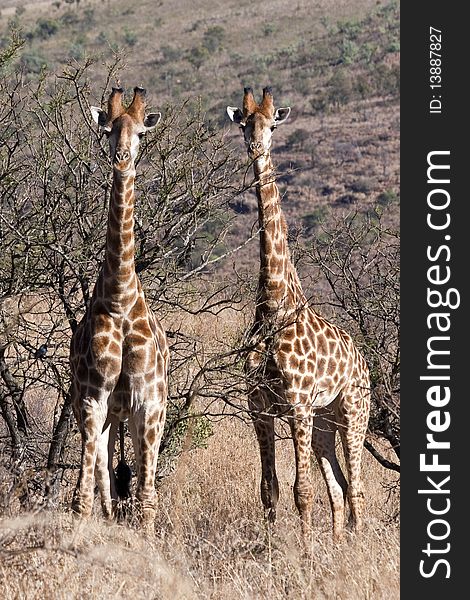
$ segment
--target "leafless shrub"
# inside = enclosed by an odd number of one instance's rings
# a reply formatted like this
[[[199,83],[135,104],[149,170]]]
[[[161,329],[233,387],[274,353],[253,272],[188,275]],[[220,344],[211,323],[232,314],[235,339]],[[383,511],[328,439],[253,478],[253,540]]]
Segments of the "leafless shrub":
[[[400,407],[399,403],[400,383],[399,306],[400,291],[399,284],[399,232],[386,225],[386,209],[379,208],[367,214],[356,212],[341,216],[328,225],[312,246],[305,248],[305,267],[315,274],[325,285],[325,299],[321,310],[334,311],[336,321],[352,334],[359,345],[368,363],[371,375],[372,401],[370,432],[388,440],[399,458],[400,454]]]

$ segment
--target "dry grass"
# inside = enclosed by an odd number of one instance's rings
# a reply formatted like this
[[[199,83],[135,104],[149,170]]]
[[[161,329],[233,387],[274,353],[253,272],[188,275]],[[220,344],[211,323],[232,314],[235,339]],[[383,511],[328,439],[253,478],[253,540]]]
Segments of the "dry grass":
[[[280,439],[277,443],[277,466],[280,488],[278,519],[271,531],[266,529],[259,493],[260,464],[257,444],[252,426],[235,417],[226,417],[213,424],[214,431],[206,447],[183,452],[174,472],[160,483],[158,490],[158,508],[154,534],[146,535],[129,525],[108,524],[101,518],[98,498],[95,502],[95,516],[87,522],[79,522],[72,517],[69,507],[77,470],[68,470],[62,486],[60,504],[55,510],[26,511],[21,505],[21,495],[27,487],[25,478],[39,475],[25,472],[14,483],[8,470],[0,470],[0,584],[1,600],[26,599],[106,599],[116,598],[173,600],[198,599],[304,599],[391,600],[399,597],[399,491],[396,474],[385,470],[365,451],[363,472],[366,498],[366,519],[364,531],[358,536],[347,535],[337,546],[332,543],[330,509],[323,480],[316,464],[314,470],[314,502],[312,543],[309,556],[305,556],[302,547],[299,521],[293,500],[292,486],[295,478],[293,450],[290,439]],[[245,324],[246,314],[229,312],[208,319],[192,316],[173,323],[208,344],[219,344]],[[44,400],[30,398],[28,404],[34,417],[45,411]],[[79,449],[79,436],[72,439],[71,458]]]
[[[65,598],[107,598],[210,599],[301,598],[393,599],[398,597],[398,528],[394,518],[399,499],[387,489],[396,477],[387,473],[369,456],[365,455],[364,473],[367,503],[367,518],[364,532],[358,537],[348,536],[335,547],[331,540],[329,507],[318,469],[315,478],[314,528],[310,558],[304,557],[300,542],[300,529],[292,499],[293,465],[289,441],[279,442],[278,470],[281,492],[278,520],[270,536],[265,528],[258,494],[259,464],[257,448],[252,430],[240,421],[226,419],[217,425],[207,448],[184,453],[176,472],[161,485],[155,535],[146,536],[126,525],[106,524],[99,515],[87,522],[76,522],[67,510],[22,514],[0,521],[1,558],[0,583],[2,599]]]

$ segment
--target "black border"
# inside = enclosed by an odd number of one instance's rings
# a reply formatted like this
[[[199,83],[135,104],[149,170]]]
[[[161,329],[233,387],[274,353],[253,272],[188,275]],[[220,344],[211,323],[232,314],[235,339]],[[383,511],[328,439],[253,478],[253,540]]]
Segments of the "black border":
[[[402,271],[401,294],[402,391],[401,396],[402,491],[401,512],[401,594],[403,598],[423,598],[427,600],[466,597],[468,593],[466,560],[468,552],[466,545],[469,528],[467,488],[469,452],[466,441],[470,439],[469,392],[466,385],[467,373],[470,378],[469,349],[464,348],[470,341],[470,326],[467,320],[468,277],[466,240],[470,238],[470,153],[466,140],[470,133],[467,115],[470,111],[468,53],[466,41],[470,39],[470,27],[464,15],[464,4],[432,1],[424,3],[401,3],[401,225]],[[450,184],[447,188],[451,195],[449,236],[451,279],[449,285],[459,290],[461,302],[458,308],[449,311],[452,324],[450,330],[450,380],[451,399],[447,408],[451,417],[451,426],[441,438],[450,440],[450,450],[441,452],[441,462],[446,456],[450,466],[449,481],[451,507],[445,517],[450,524],[449,552],[433,556],[446,559],[450,566],[450,577],[446,579],[447,568],[440,564],[432,577],[424,578],[419,573],[419,561],[428,557],[422,552],[428,541],[426,529],[432,517],[426,509],[426,495],[418,495],[418,489],[426,488],[426,474],[419,469],[419,455],[425,451],[427,427],[425,418],[431,409],[426,400],[427,383],[418,379],[426,372],[428,329],[425,321],[429,310],[427,303],[427,270],[430,265],[426,255],[427,246],[439,244],[444,232],[434,232],[426,225],[428,184],[426,175],[428,151],[450,150]],[[433,90],[429,87],[429,26],[442,29],[442,114],[430,114],[428,109]],[[436,473],[436,481],[444,477]]]

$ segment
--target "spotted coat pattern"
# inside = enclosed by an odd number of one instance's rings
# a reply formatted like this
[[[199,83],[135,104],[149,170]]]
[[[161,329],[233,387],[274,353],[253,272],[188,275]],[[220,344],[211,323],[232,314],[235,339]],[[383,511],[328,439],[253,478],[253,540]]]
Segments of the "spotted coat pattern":
[[[136,458],[137,480],[136,495],[143,525],[152,524],[155,516],[155,475],[159,447],[165,420],[169,352],[164,330],[148,306],[135,269],[134,252],[134,199],[135,161],[139,139],[147,130],[154,127],[159,116],[145,114],[144,89],[135,87],[133,100],[127,111],[122,104],[122,89],[114,88],[108,103],[108,112],[93,108],[95,118],[108,136],[113,164],[113,178],[107,227],[105,255],[89,305],[71,340],[70,361],[72,378],[71,391],[73,409],[82,437],[81,467],[73,501],[73,510],[84,517],[92,512],[95,477],[100,492],[102,508],[106,517],[112,517],[117,499],[113,462],[113,454],[119,422],[128,419]]]
[[[255,319],[250,338],[250,350],[246,362],[249,404],[260,449],[262,471],[261,482],[261,498],[270,520],[275,520],[279,491],[275,465],[275,444],[274,421],[280,414],[289,420],[295,452],[296,472],[294,496],[305,537],[311,530],[313,499],[311,456],[313,448],[325,480],[331,505],[334,537],[338,539],[343,531],[346,497],[349,502],[352,526],[357,530],[361,528],[364,500],[361,472],[361,460],[370,407],[370,379],[367,365],[349,334],[326,320],[310,307],[289,253],[286,222],[284,218],[270,154],[272,131],[289,116],[290,109],[274,109],[271,88],[263,89],[263,100],[259,105],[255,102],[251,88],[245,88],[242,110],[232,107],[227,108],[229,116],[239,124],[244,134],[248,155],[254,166],[260,230],[260,268]],[[338,430],[342,441],[349,484],[338,462],[335,450],[335,438]]]

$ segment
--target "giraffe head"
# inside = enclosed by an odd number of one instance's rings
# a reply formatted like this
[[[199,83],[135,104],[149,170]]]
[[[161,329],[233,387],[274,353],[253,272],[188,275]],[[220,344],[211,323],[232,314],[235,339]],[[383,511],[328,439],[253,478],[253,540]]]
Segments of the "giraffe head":
[[[137,154],[140,140],[147,131],[154,129],[160,120],[162,113],[146,113],[145,96],[147,90],[135,86],[133,100],[126,109],[122,102],[123,88],[113,88],[108,101],[107,111],[97,107],[91,106],[91,112],[96,123],[101,127],[109,142],[110,152],[114,169],[124,173],[134,168],[134,164]]]
[[[258,168],[262,169],[265,164],[271,148],[273,131],[279,125],[285,122],[291,111],[290,107],[274,109],[272,92],[270,87],[263,88],[263,98],[261,103],[257,104],[254,98],[252,88],[244,87],[243,107],[242,109],[230,106],[227,107],[227,112],[231,120],[239,125],[243,133],[248,155]]]

